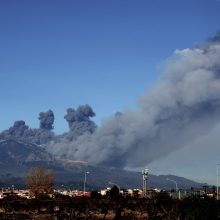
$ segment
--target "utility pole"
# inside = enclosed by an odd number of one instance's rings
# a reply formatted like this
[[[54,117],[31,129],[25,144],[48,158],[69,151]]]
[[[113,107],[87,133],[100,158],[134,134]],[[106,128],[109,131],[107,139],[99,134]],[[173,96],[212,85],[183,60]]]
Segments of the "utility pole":
[[[176,191],[177,194],[178,192],[178,198],[181,199],[180,189],[179,191],[178,186],[177,181],[176,181],[172,179],[166,178],[166,180],[170,181],[175,183]]]
[[[86,171],[84,174],[84,178],[83,191],[84,196],[85,195],[86,187],[86,178],[88,173],[89,175],[89,171]]]

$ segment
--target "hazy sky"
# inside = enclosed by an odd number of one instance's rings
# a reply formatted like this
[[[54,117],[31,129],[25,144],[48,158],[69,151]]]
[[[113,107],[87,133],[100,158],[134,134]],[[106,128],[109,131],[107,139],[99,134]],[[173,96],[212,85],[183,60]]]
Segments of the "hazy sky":
[[[68,107],[76,107],[81,104],[90,104],[96,114],[95,121],[99,124],[104,119],[118,111],[135,107],[138,99],[156,83],[163,63],[175,50],[191,47],[204,42],[220,28],[220,1],[216,0],[80,0],[46,0],[0,0],[0,97],[1,102],[0,115],[0,131],[12,125],[15,120],[22,119],[31,127],[39,127],[38,113],[52,108],[55,114],[55,132],[60,133],[67,130],[67,123],[63,118]],[[198,147],[199,141],[164,159],[149,166],[154,173],[173,173],[203,181],[207,180],[211,183],[215,182],[216,152],[220,153],[216,144],[217,140],[206,153],[207,146]],[[207,139],[215,140],[220,129],[209,135]],[[181,155],[188,155],[189,150],[191,157],[184,159]],[[196,164],[194,159],[196,155],[200,158]],[[199,173],[202,166],[205,174]],[[214,155],[205,159],[207,154]],[[174,158],[181,158],[175,162]],[[189,168],[192,163],[193,169]],[[205,145],[205,140],[201,142]]]

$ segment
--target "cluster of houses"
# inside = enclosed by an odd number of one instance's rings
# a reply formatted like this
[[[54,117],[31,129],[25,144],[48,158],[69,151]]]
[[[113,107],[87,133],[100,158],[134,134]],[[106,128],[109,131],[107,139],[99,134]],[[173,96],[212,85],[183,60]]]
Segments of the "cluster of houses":
[[[2,188],[0,192],[0,199],[2,199],[8,196],[15,196],[15,195],[20,197],[29,199],[32,198],[32,197],[28,189],[23,190],[19,189],[15,189],[10,187]],[[91,196],[91,192],[75,190],[67,189],[59,188],[61,189],[56,189],[54,190],[54,194],[59,194],[72,197],[89,197]],[[120,195],[134,197],[142,197],[143,195],[143,191],[139,189],[120,189]],[[98,192],[101,196],[105,196],[110,192],[111,188],[109,187],[110,188],[103,189]]]
[[[215,190],[210,188],[210,189],[205,188],[207,189],[203,190],[189,190],[169,191],[169,195],[173,198],[180,199],[191,196],[199,196],[206,195],[210,197],[215,197],[216,195]],[[28,199],[33,198],[30,193],[28,189],[22,189],[24,190],[18,189],[14,189],[14,187],[11,187],[7,188],[2,188],[0,192],[0,199],[2,199],[8,196],[15,195],[23,198],[27,198]],[[56,189],[54,190],[54,194],[59,194],[72,197],[89,197],[91,196],[91,192],[90,192],[75,190],[60,188],[61,189]],[[119,189],[120,196],[121,195],[125,197],[132,197],[139,198],[144,197],[144,195],[143,190],[139,189]],[[161,191],[162,190],[156,189],[148,189],[147,192],[147,197],[151,197],[157,193]],[[102,189],[98,192],[96,192],[102,196],[106,196],[110,192],[111,188],[109,187],[105,189]]]
[[[31,198],[30,193],[28,189],[23,190],[19,189],[20,190],[12,188],[5,187],[7,188],[2,188],[0,194],[0,199],[2,199],[9,196],[14,195],[16,195],[22,198],[26,198],[29,199]]]

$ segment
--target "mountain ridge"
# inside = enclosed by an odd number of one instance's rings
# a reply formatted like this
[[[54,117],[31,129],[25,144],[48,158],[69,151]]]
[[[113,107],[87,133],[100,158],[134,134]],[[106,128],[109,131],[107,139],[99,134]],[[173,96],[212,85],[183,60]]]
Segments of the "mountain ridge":
[[[29,169],[38,165],[41,165],[47,169],[53,170],[55,174],[57,183],[68,185],[74,185],[80,187],[83,185],[84,175],[87,170],[89,173],[87,180],[89,186],[97,188],[108,186],[108,182],[114,182],[125,188],[142,188],[142,176],[141,172],[136,172],[113,167],[96,166],[83,161],[75,161],[57,157],[49,153],[40,145],[22,142],[23,141],[0,139],[0,174],[1,182],[5,183],[15,181],[15,182],[24,181]],[[152,174],[149,174],[148,186],[154,188],[161,188],[163,189],[174,188],[174,184],[166,179],[171,175],[161,175],[157,176]],[[202,187],[203,184],[185,178],[172,175],[172,179],[178,181],[179,188]]]

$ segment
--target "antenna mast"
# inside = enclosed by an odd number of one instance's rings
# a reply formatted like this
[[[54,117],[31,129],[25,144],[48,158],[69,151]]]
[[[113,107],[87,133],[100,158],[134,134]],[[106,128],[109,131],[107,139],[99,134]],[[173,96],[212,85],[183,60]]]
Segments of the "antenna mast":
[[[147,168],[146,168],[142,171],[143,177],[143,197],[146,197],[147,195],[147,185],[148,175],[149,173]]]

